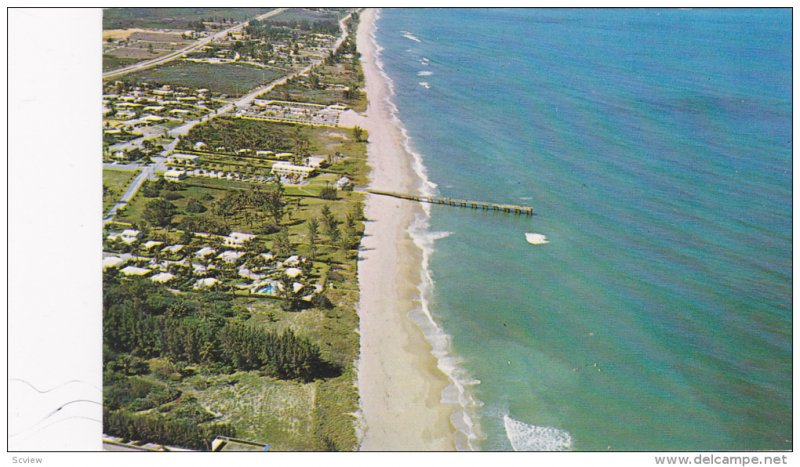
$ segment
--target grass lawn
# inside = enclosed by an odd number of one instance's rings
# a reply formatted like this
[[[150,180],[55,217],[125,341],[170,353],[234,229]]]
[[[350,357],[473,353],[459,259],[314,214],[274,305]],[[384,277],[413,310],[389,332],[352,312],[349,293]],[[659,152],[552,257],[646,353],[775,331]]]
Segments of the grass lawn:
[[[118,201],[132,181],[139,172],[138,170],[103,169],[103,184],[104,188],[103,199],[103,213],[107,211]]]
[[[120,79],[129,82],[152,82],[166,84],[179,87],[184,86],[192,88],[207,88],[214,92],[234,96],[242,95],[254,88],[272,81],[281,76],[283,72],[270,68],[262,68],[250,65],[233,63],[213,64],[188,61],[177,61],[166,65],[128,75]]]

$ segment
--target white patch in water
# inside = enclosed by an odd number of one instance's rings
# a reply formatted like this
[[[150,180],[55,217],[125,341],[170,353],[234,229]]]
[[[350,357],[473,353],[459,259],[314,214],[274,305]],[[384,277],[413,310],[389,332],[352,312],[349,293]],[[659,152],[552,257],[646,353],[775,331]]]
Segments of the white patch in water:
[[[504,415],[503,419],[506,433],[514,451],[566,451],[571,449],[572,445],[572,439],[570,434],[563,430],[553,427],[546,427],[527,424]]]
[[[422,41],[419,39],[410,32],[406,31],[401,31],[402,36],[410,40],[420,43]]]
[[[545,235],[536,233],[525,233],[525,237],[528,243],[535,245],[545,244],[549,243]]]
[[[429,71],[419,71],[418,73],[417,71],[417,76],[428,76],[433,75],[433,72]]]
[[[430,84],[428,82],[422,81],[424,82],[419,82],[418,84],[426,89],[430,89]]]

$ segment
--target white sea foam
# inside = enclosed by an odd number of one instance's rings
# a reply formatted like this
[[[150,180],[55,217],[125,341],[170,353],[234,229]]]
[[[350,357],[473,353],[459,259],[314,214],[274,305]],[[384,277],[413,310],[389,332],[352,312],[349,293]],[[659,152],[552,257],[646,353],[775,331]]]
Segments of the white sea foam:
[[[428,66],[430,62],[430,60],[426,57],[422,57],[420,61],[420,64],[424,66]]]
[[[422,203],[422,214],[417,216],[408,229],[413,240],[422,252],[421,281],[418,286],[419,294],[419,307],[409,312],[409,316],[419,326],[432,348],[432,353],[437,360],[437,366],[447,376],[451,383],[442,391],[441,402],[460,406],[450,418],[457,431],[456,446],[458,450],[477,450],[479,441],[482,437],[476,411],[483,404],[472,395],[471,387],[480,384],[479,380],[470,377],[464,370],[459,359],[451,351],[450,337],[437,323],[431,313],[429,303],[433,293],[434,281],[429,267],[430,257],[434,250],[434,243],[449,236],[450,232],[430,232],[429,225],[431,205]],[[438,186],[429,179],[421,155],[413,149],[412,139],[398,116],[398,109],[391,97],[395,95],[394,82],[386,73],[380,57],[383,48],[378,45],[376,36],[378,15],[371,33],[371,38],[376,50],[375,63],[387,85],[389,91],[385,101],[391,113],[393,122],[401,132],[404,148],[412,157],[412,167],[420,181],[417,192],[424,196],[433,196]]]
[[[549,243],[546,236],[542,234],[534,233],[525,233],[525,237],[528,243],[535,245],[545,244]]]
[[[429,71],[419,71],[418,73],[417,71],[417,76],[429,76],[433,75],[433,72]]]
[[[570,434],[566,431],[553,427],[531,425],[514,419],[506,414],[503,418],[505,430],[512,447],[516,451],[566,451],[571,449],[572,445],[572,439]]]
[[[408,31],[401,31],[402,36],[408,39],[416,42],[419,43],[422,41],[410,32]]]
[[[426,89],[430,89],[430,84],[428,82],[422,81],[423,82],[419,82],[418,84]]]

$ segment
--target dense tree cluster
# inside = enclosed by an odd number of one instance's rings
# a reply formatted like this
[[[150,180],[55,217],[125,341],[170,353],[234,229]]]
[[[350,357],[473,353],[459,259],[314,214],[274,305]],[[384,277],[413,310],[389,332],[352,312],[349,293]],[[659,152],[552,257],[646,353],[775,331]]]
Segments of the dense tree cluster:
[[[207,294],[211,303],[190,301],[174,295],[164,287],[152,284],[145,280],[132,280],[107,285],[104,300],[104,343],[107,349],[116,353],[125,353],[142,358],[167,357],[174,361],[214,365],[224,370],[260,370],[266,375],[287,379],[300,379],[306,381],[329,375],[332,369],[321,357],[318,347],[306,339],[295,335],[290,330],[282,333],[269,332],[224,319],[236,313],[234,309],[225,306],[224,294]],[[214,297],[221,298],[214,303]]]

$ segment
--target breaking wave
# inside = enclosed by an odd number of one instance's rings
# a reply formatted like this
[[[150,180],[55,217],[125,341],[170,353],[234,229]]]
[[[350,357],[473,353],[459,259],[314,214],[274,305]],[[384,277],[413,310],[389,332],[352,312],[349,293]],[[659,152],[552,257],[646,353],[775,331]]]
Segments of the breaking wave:
[[[503,419],[507,437],[511,444],[514,451],[566,451],[571,449],[572,445],[572,437],[568,432],[554,427],[550,427],[531,425],[514,419],[506,414]]]
[[[410,32],[406,31],[401,31],[402,36],[408,39],[416,42],[419,43],[422,41]]]

